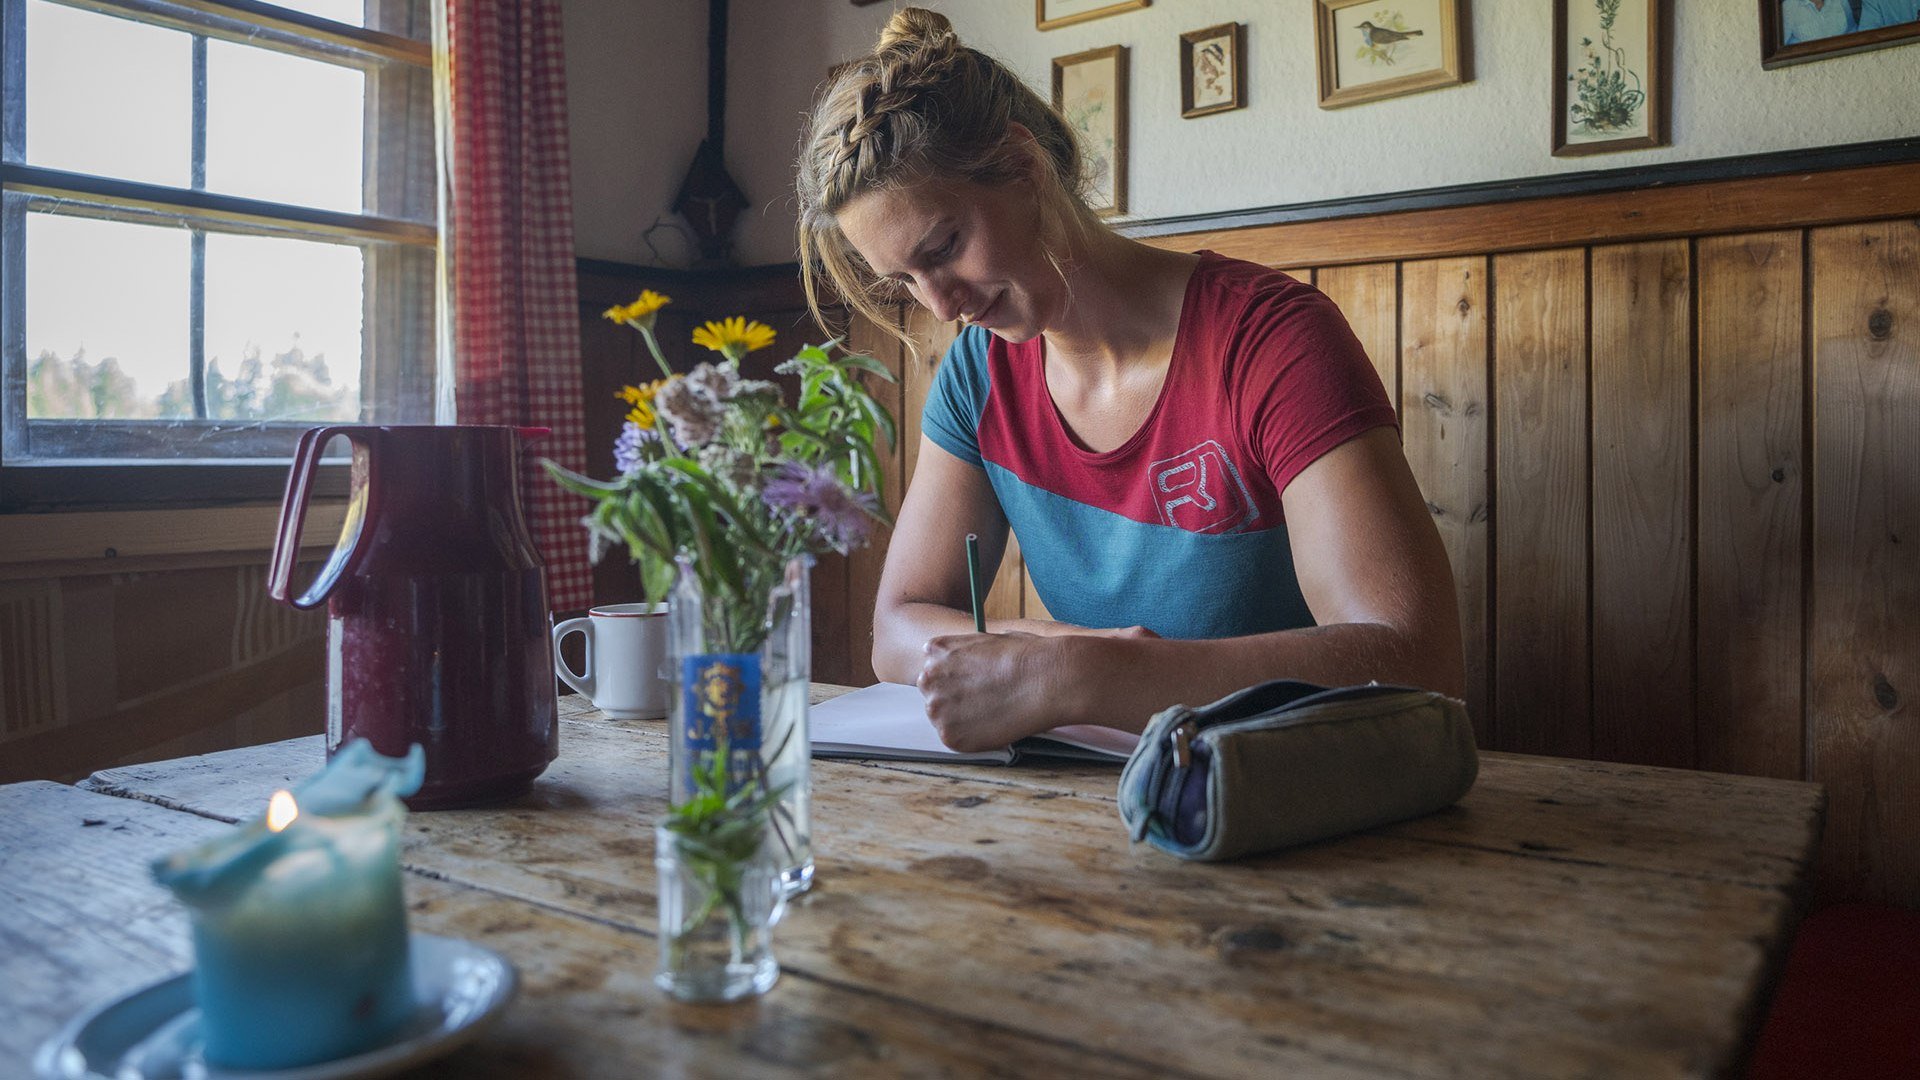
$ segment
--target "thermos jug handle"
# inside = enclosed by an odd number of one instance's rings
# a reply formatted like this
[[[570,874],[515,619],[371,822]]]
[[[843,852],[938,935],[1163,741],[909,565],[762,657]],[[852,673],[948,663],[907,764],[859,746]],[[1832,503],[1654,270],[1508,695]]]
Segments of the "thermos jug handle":
[[[282,504],[276,540],[268,575],[268,592],[274,599],[304,610],[323,604],[336,583],[356,568],[365,550],[362,541],[372,533],[379,509],[378,460],[373,451],[371,434],[378,429],[359,426],[331,426],[310,429],[300,437]],[[329,440],[340,434],[366,448],[366,482],[351,493],[341,535],[325,565],[302,595],[291,597],[291,576],[299,557],[301,537],[314,471]]]

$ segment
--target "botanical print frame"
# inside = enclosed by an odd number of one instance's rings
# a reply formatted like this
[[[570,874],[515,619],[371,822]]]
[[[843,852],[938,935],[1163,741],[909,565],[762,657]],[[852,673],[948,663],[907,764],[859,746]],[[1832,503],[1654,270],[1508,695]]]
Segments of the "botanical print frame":
[[[1335,108],[1465,83],[1471,79],[1467,10],[1468,0],[1316,0],[1314,25],[1321,108]]]
[[[1091,179],[1088,203],[1101,217],[1126,214],[1128,141],[1128,47],[1116,45],[1055,58],[1052,62],[1052,104],[1078,134],[1086,160],[1086,170]]]
[[[1817,7],[1812,0],[1759,0],[1759,21],[1761,29],[1761,64],[1768,69],[1920,41],[1920,4],[1911,0],[1860,0],[1857,11],[1849,0],[1826,0]],[[1836,22],[1842,29],[1830,30]]]
[[[1039,30],[1050,30],[1090,20],[1148,7],[1152,0],[1035,0],[1036,26]]]
[[[1667,0],[1554,0],[1554,59],[1552,155],[1574,156],[1666,145],[1669,99],[1666,30],[1670,9]]]
[[[1181,34],[1180,42],[1181,98],[1183,119],[1245,108],[1246,28],[1244,23],[1229,23]]]

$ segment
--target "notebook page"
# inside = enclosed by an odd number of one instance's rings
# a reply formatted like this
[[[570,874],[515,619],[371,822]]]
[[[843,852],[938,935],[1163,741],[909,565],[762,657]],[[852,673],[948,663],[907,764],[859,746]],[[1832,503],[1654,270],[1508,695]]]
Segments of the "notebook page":
[[[925,713],[924,700],[918,687],[880,682],[811,707],[809,716],[812,751],[817,755],[997,763],[1008,764],[1014,755],[1006,748],[980,753],[962,753],[946,748]]]

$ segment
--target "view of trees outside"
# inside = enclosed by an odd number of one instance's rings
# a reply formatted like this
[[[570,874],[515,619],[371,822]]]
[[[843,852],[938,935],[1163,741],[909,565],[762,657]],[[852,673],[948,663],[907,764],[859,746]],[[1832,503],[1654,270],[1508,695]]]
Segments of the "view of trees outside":
[[[111,220],[29,208],[25,237],[26,412],[31,419],[168,421],[195,417],[188,356],[196,334],[205,356],[206,419],[260,421],[356,420],[360,411],[365,254],[357,245],[296,237],[206,232],[202,268],[191,269],[189,230],[180,223]],[[192,162],[192,34],[42,0],[26,0],[27,161],[47,167],[185,188]],[[204,162],[208,191],[357,213],[362,205],[365,74],[359,69],[218,40],[209,42]],[[295,0],[287,6],[358,25],[364,0]],[[204,302],[196,320],[190,319],[189,287],[197,275]]]
[[[207,364],[207,418],[213,419],[260,421],[301,420],[357,420],[359,405],[353,386],[335,386],[323,353],[309,357],[297,346],[264,362],[258,347],[247,350],[232,377],[223,372],[217,357]],[[45,349],[29,363],[27,384],[28,416],[33,419],[191,419],[194,415],[193,392],[186,379],[174,381],[156,398],[141,398],[137,385],[113,356],[90,362],[82,350],[66,360]]]

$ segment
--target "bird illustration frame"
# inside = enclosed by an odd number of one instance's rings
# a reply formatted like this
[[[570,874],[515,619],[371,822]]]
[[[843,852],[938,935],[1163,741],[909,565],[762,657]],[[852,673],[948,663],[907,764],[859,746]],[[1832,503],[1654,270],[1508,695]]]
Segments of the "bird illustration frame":
[[[1184,33],[1180,37],[1180,54],[1182,118],[1191,118],[1245,108],[1246,23],[1226,23],[1216,26]]]
[[[1471,80],[1471,56],[1467,0],[1315,0],[1315,39],[1319,82],[1318,103],[1321,108],[1332,109],[1462,84]],[[1380,16],[1387,25],[1374,26],[1371,19]]]
[[[1127,208],[1129,97],[1129,48],[1117,44],[1052,59],[1052,104],[1078,135],[1089,179],[1087,204],[1101,218],[1126,214]]]
[[[1769,69],[1897,45],[1920,42],[1920,15],[1903,22],[1886,9],[1888,5],[1861,5],[1856,14],[1858,23],[1847,17],[1840,30],[1817,26],[1803,29],[1783,11],[1783,0],[1759,0],[1762,68]],[[1912,9],[1898,12],[1899,17],[1912,14]],[[1848,23],[1855,24],[1850,31],[1843,27]],[[1845,0],[1828,0],[1844,4]]]
[[[1560,157],[1666,146],[1670,102],[1668,44],[1671,6],[1668,0],[1553,0],[1553,96],[1552,155]]]

